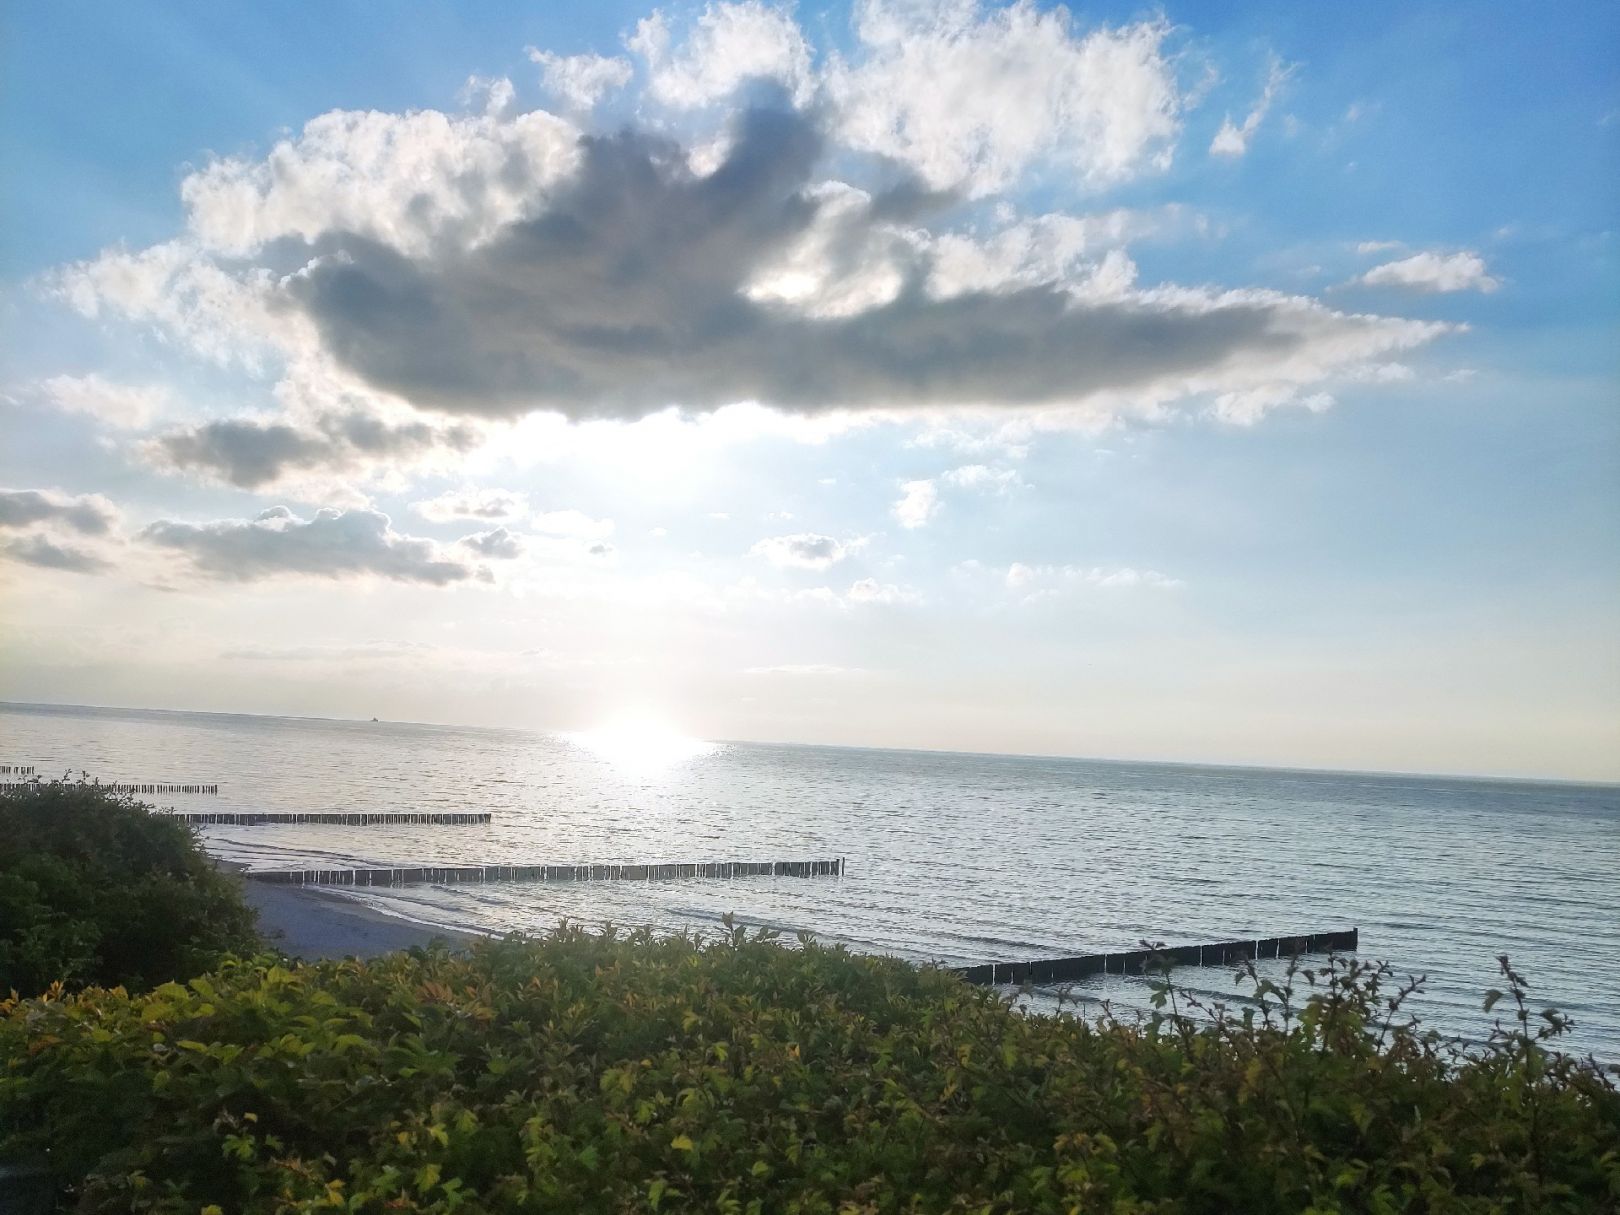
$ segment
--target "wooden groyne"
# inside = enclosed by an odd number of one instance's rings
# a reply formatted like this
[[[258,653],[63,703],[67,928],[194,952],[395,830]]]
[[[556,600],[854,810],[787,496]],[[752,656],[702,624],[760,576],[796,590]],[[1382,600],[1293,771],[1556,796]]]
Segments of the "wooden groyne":
[[[139,783],[83,781],[44,782],[36,775],[26,779],[0,780],[0,787],[27,787],[42,788],[59,783],[72,787],[98,790],[112,793],[158,795],[188,794],[193,795],[217,795],[221,786],[216,783],[179,784],[173,783]]]
[[[1294,936],[1222,942],[1214,944],[1169,947],[1051,959],[989,963],[951,969],[968,982],[983,985],[1040,985],[1069,982],[1104,974],[1141,974],[1151,970],[1154,959],[1180,966],[1220,966],[1253,959],[1287,958],[1299,954],[1357,951],[1360,929],[1353,928],[1343,931]]]
[[[499,866],[495,865],[344,869],[247,871],[244,875],[255,880],[281,884],[385,887],[415,884],[512,881],[565,882],[611,881],[647,881],[704,878],[729,879],[756,877],[841,877],[844,872],[844,858],[797,861]]]
[[[490,812],[264,812],[232,812],[174,811],[165,815],[195,825],[240,825],[245,826],[291,824],[335,824],[355,826],[414,824],[439,825],[475,825],[491,823],[492,816]]]
[[[218,795],[220,786],[216,784],[123,783],[100,783],[95,785],[98,789],[119,793],[144,794],[179,794]]]
[[[0,764],[0,776],[33,777],[36,773],[36,768],[31,765]]]

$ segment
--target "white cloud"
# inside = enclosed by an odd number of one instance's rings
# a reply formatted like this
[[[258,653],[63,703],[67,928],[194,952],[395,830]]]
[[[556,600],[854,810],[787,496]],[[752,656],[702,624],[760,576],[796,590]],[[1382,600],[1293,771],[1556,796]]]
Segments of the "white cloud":
[[[940,480],[949,487],[985,492],[991,492],[1004,494],[1025,484],[1016,469],[994,469],[984,464],[972,464],[951,470],[941,475]]]
[[[809,101],[813,88],[810,47],[789,12],[754,0],[737,3],[710,3],[677,41],[661,11],[639,22],[627,46],[646,62],[649,94],[657,102],[677,108],[698,108],[725,99],[747,81],[764,78],[780,82],[799,105]]]
[[[752,547],[751,555],[761,557],[779,568],[796,568],[823,570],[844,559],[863,545],[862,541],[845,542],[829,536],[812,532],[763,539]]]
[[[1410,366],[1399,362],[1366,364],[1348,369],[1344,374],[1344,378],[1353,382],[1378,383],[1382,384],[1408,382],[1414,379],[1416,374]]]
[[[630,82],[634,71],[630,62],[620,57],[606,57],[593,53],[563,56],[529,46],[527,53],[530,59],[540,67],[542,86],[575,111],[588,111],[607,93],[625,86]]]
[[[902,605],[920,602],[920,596],[913,590],[893,584],[880,582],[872,577],[855,581],[849,588],[846,598],[849,604]]]
[[[514,521],[522,519],[529,511],[528,497],[521,492],[492,488],[465,487],[459,490],[448,490],[434,498],[413,503],[411,509],[424,518],[437,522],[446,522],[459,520]]]
[[[204,248],[234,255],[246,255],[283,236],[312,241],[333,230],[356,233],[408,253],[422,253],[442,239],[472,245],[542,207],[550,189],[573,172],[578,163],[578,129],[556,116],[537,110],[508,118],[495,114],[453,116],[430,109],[398,114],[373,111],[332,111],[310,120],[298,135],[279,141],[265,159],[223,158],[188,176],[180,186],[193,236]]]
[[[1313,413],[1322,413],[1334,407],[1336,400],[1330,393],[1322,392],[1302,395],[1293,384],[1269,384],[1245,390],[1221,393],[1216,396],[1211,412],[1219,419],[1235,425],[1246,426],[1255,424],[1267,414],[1279,408],[1298,407]]]
[[[1370,240],[1359,242],[1356,246],[1356,253],[1365,255],[1397,249],[1404,247],[1404,242],[1391,240]]]
[[[1377,266],[1363,274],[1355,281],[1368,286],[1391,286],[1431,293],[1445,293],[1472,290],[1488,293],[1495,291],[1502,283],[1489,273],[1485,261],[1477,252],[1465,251],[1448,254],[1426,251],[1406,258]]]
[[[575,509],[540,512],[532,518],[530,525],[533,530],[548,535],[583,540],[603,541],[614,533],[615,525],[612,520],[593,518]]]
[[[975,0],[958,0],[933,6],[866,0],[855,11],[859,52],[849,60],[834,56],[825,75],[828,91],[838,109],[838,135],[845,144],[905,162],[935,189],[960,189],[978,197],[1007,188],[1029,170],[1046,169],[1094,186],[1118,182],[1167,161],[1179,126],[1180,105],[1173,68],[1162,48],[1170,27],[1161,20],[1081,32],[1065,7],[1043,10],[1027,0],[1002,8],[985,8]]]
[[[1031,565],[1015,562],[1007,568],[1004,581],[1008,589],[1032,591],[1083,586],[1114,589],[1142,588],[1177,589],[1184,587],[1184,582],[1153,570],[1130,567],[1086,567],[1074,565]]]
[[[267,357],[297,343],[296,333],[306,329],[302,322],[270,308],[273,275],[263,266],[229,271],[215,263],[193,242],[176,239],[132,253],[119,247],[90,260],[68,264],[42,277],[43,290],[91,320],[113,315],[152,325],[163,337],[176,339],[192,351],[215,362],[259,369]]]
[[[153,385],[141,386],[113,383],[94,373],[82,376],[59,375],[39,381],[35,387],[42,398],[54,408],[67,412],[91,416],[111,426],[122,429],[140,429],[150,424],[167,402],[167,393],[162,387]]]
[[[1250,141],[1258,130],[1279,91],[1295,71],[1294,66],[1286,66],[1273,56],[1261,94],[1241,124],[1234,124],[1229,114],[1211,142],[1209,151],[1213,155],[1240,157],[1246,153]]]
[[[795,677],[840,677],[862,675],[868,673],[862,668],[823,664],[784,664],[771,666],[759,666],[746,668],[743,673],[750,676],[775,675]]]
[[[937,296],[947,297],[969,291],[1004,290],[1021,285],[1063,284],[1073,295],[1094,298],[1116,296],[1132,285],[1136,276],[1135,266],[1120,247],[1127,241],[1157,232],[1182,221],[1181,209],[1172,207],[1155,212],[1119,210],[1093,215],[1048,214],[1012,221],[985,237],[950,231],[922,239],[930,257],[930,288]]]
[[[905,529],[916,529],[925,526],[937,513],[940,507],[937,488],[932,480],[922,479],[905,482],[902,486],[902,496],[895,503],[892,509],[894,517]]]

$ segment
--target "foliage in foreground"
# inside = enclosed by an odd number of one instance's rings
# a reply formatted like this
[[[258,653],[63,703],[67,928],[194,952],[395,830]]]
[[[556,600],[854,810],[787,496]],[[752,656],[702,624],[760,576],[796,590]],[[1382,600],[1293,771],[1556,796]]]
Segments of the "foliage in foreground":
[[[243,902],[234,882],[215,870],[184,823],[153,813],[130,797],[111,794],[91,784],[48,784],[0,789],[0,992],[40,993],[57,980],[69,986],[123,984],[133,990],[194,975],[216,966],[225,955],[258,950],[252,912]]]
[[[1388,972],[1342,960],[1259,991],[1261,1010],[1196,1022],[1172,1010],[1140,1024],[1025,1015],[950,975],[813,945],[794,951],[737,932],[721,942],[589,935],[566,928],[549,940],[494,942],[463,958],[436,951],[290,968],[268,960],[229,963],[211,975],[137,996],[99,990],[0,1005],[0,1158],[45,1158],[79,1210],[672,1212],[1107,1211],[1592,1211],[1620,1196],[1620,1093],[1598,1069],[1544,1049],[1529,1011],[1470,1057],[1389,1018]]]

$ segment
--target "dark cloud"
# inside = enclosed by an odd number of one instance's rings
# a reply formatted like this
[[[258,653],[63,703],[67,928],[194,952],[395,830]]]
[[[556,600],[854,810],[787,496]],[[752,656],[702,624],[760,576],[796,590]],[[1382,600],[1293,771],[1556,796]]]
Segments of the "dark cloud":
[[[20,528],[42,523],[59,523],[85,535],[104,535],[110,531],[118,516],[117,510],[105,499],[97,495],[70,496],[56,491],[0,489],[0,528]]]
[[[827,203],[811,189],[823,142],[806,117],[786,112],[754,110],[743,116],[727,159],[707,177],[693,173],[680,147],[636,132],[584,139],[581,173],[537,218],[508,226],[481,246],[412,256],[360,235],[332,233],[317,243],[317,260],[287,281],[289,296],[314,322],[329,353],[372,384],[422,405],[465,414],[505,417],[543,406],[577,417],[638,417],[673,403],[702,410],[745,399],[802,411],[828,407],[1074,402],[1093,392],[1135,388],[1163,378],[1218,372],[1251,355],[1279,361],[1312,339],[1297,304],[1266,297],[1083,301],[1055,284],[930,295],[926,254],[915,250],[899,266],[905,281],[894,299],[851,315],[819,317],[745,294],[759,273],[796,246]],[[856,217],[840,216],[827,258],[833,264],[858,264],[891,216],[912,217],[946,199],[912,186],[876,196]],[[1338,339],[1390,322],[1314,311]]]
[[[164,520],[150,525],[139,534],[148,543],[185,554],[198,572],[221,580],[248,581],[288,574],[338,578],[369,574],[400,581],[442,586],[488,576],[481,567],[445,553],[429,540],[401,535],[393,530],[388,516],[377,511],[322,509],[309,520],[300,519],[282,506],[265,511],[253,521],[225,520],[198,525]]]
[[[485,557],[496,559],[514,559],[523,553],[523,544],[519,537],[503,526],[485,532],[473,534],[462,538],[460,544]]]
[[[58,544],[43,536],[34,535],[10,539],[0,546],[0,552],[11,559],[38,567],[77,573],[91,574],[104,572],[112,568],[110,563],[91,553]]]
[[[215,420],[153,439],[149,447],[159,464],[177,470],[198,472],[243,488],[257,488],[274,482],[290,472],[340,469],[368,459],[409,458],[437,448],[465,451],[477,443],[477,433],[471,426],[436,427],[424,422],[391,423],[360,412],[326,414],[307,425],[247,418]]]

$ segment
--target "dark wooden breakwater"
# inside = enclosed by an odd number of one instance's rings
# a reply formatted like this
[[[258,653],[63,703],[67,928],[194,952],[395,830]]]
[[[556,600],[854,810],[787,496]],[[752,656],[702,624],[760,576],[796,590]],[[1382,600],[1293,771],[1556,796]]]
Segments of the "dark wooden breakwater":
[[[166,813],[168,817],[199,825],[336,824],[358,826],[393,824],[468,825],[490,823],[491,812],[231,812],[175,811]]]
[[[1039,985],[1068,982],[1104,974],[1143,974],[1165,963],[1184,966],[1220,966],[1253,959],[1287,958],[1298,954],[1357,951],[1360,929],[1353,928],[1343,931],[1294,936],[1140,950],[1063,958],[991,963],[951,969],[968,982],[983,985]]]
[[[200,783],[190,784],[151,782],[107,782],[82,780],[70,783],[65,778],[60,782],[44,782],[37,774],[26,779],[0,780],[0,786],[41,788],[58,783],[77,788],[92,789],[115,794],[158,795],[217,795],[221,786],[216,783]]]
[[[247,871],[244,876],[260,881],[282,884],[364,886],[394,886],[411,884],[510,881],[562,882],[710,878],[728,879],[754,877],[840,877],[844,871],[844,858],[800,861],[496,866],[458,866],[306,870]]]

